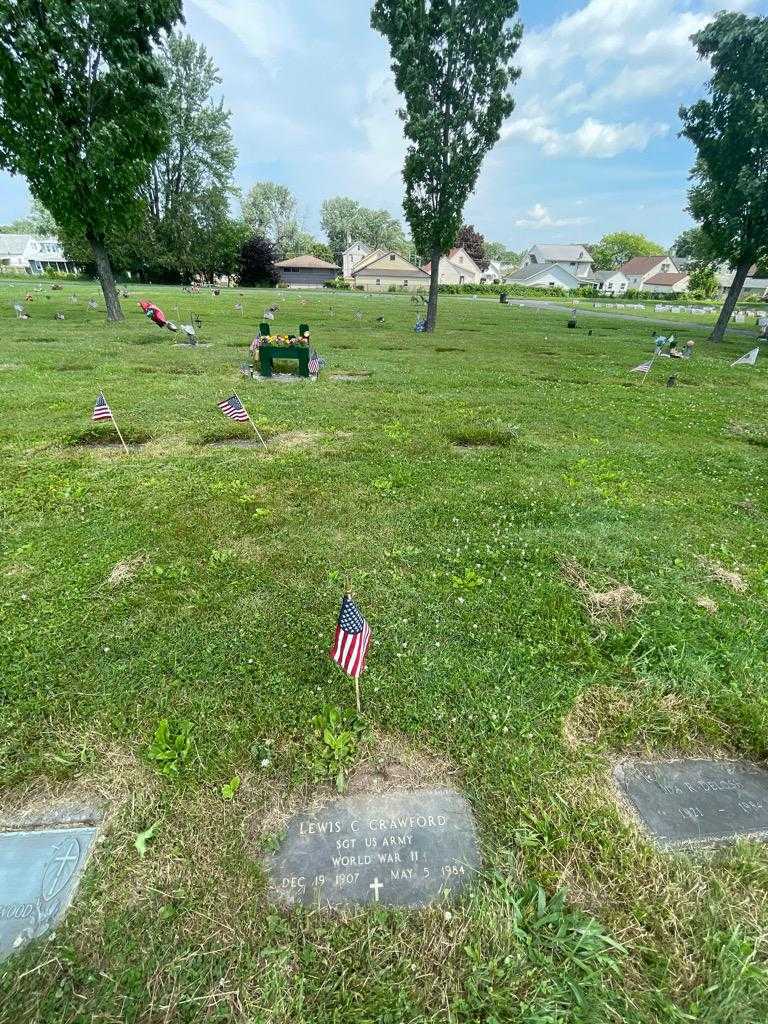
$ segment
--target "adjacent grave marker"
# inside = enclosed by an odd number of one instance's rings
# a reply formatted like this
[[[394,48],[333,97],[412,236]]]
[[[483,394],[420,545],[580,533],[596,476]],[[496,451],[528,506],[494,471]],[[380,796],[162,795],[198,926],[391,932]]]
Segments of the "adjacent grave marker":
[[[19,821],[16,830],[0,832],[0,960],[9,956],[30,941],[43,935],[62,919],[77,888],[98,829],[96,824],[70,826],[71,816],[55,812],[44,822]]]
[[[350,903],[421,907],[465,887],[481,864],[472,812],[465,798],[453,790],[433,791],[405,791],[334,799],[316,810],[301,813],[292,819],[280,850],[266,859],[270,878],[270,897],[280,902],[334,907]]]
[[[740,837],[768,838],[768,773],[754,764],[739,761],[680,760],[667,762],[630,761],[617,766],[614,775],[620,790],[628,799],[656,841],[663,845],[733,841]]]

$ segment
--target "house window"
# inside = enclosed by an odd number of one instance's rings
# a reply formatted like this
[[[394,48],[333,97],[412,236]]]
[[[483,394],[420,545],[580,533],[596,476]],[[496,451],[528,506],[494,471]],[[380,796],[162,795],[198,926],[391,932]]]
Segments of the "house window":
[[[407,287],[409,283],[408,279],[404,279],[403,283],[404,287]]]
[[[380,279],[376,279],[376,285],[381,285],[381,279],[379,278]]]
[[[396,259],[396,254],[392,253],[391,255],[390,253],[390,259],[391,261],[395,261]]]
[[[465,279],[463,275],[460,275],[459,282],[459,284],[463,284],[465,283]]]

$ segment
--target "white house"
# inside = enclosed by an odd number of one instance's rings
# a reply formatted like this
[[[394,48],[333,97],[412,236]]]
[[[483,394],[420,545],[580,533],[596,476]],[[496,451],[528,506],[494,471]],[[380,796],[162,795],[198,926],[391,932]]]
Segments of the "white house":
[[[588,278],[593,271],[594,261],[587,249],[580,245],[536,244],[525,254],[521,266],[521,271],[531,264],[538,265],[555,264],[581,280]]]
[[[452,248],[446,256],[441,257],[438,274],[439,284],[477,284],[481,283],[483,272],[463,247]],[[422,268],[426,274],[431,274],[431,263],[427,263]]]
[[[500,261],[490,260],[487,269],[481,273],[481,283],[498,283],[502,281],[504,276],[504,269]]]
[[[23,234],[0,234],[0,268],[7,268],[22,273],[38,275],[48,270],[73,272],[77,269],[73,263],[67,260],[60,243],[55,237]]]
[[[596,271],[591,274],[589,278],[589,283],[593,284],[598,290],[607,294],[618,295],[625,293],[628,289],[629,283],[627,277],[619,270],[611,271]]]
[[[768,279],[756,277],[757,268],[754,264],[750,269],[742,290],[742,295],[757,298],[763,298],[768,292]],[[729,268],[727,264],[723,264],[715,269],[715,274],[719,288],[723,294],[727,293],[735,279],[735,271]]]
[[[342,255],[342,269],[344,278],[348,279],[351,278],[354,267],[364,259],[371,254],[372,250],[366,245],[360,242],[355,242],[344,251]]]
[[[652,278],[659,275],[680,274],[681,270],[671,256],[662,255],[649,257],[634,257],[619,268],[628,280],[630,290],[640,291],[645,290],[655,290],[645,288],[646,283]]]
[[[687,273],[676,273],[663,273],[657,274],[646,280],[642,290],[655,293],[680,293],[686,291],[689,285],[690,277]]]
[[[557,288],[567,291],[575,290],[584,285],[585,281],[557,263],[553,263],[540,265],[531,263],[512,273],[505,276],[505,283],[516,284],[536,288]]]

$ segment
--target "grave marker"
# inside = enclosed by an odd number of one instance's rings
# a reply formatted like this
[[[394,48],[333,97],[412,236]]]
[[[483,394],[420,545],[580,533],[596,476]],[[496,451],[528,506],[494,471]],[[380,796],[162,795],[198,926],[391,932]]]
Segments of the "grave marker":
[[[768,838],[768,772],[748,762],[689,759],[665,762],[630,761],[617,766],[614,775],[618,787],[634,808],[654,839],[661,845],[727,842],[741,837]]]
[[[421,907],[465,888],[481,865],[473,816],[466,799],[453,790],[405,791],[336,798],[316,810],[301,812],[289,822],[286,837],[278,851],[266,858],[270,899],[286,904],[318,905],[323,908],[354,904]]]
[[[76,891],[97,833],[96,813],[88,811],[89,824],[81,824],[86,818],[82,813],[72,814],[53,812],[43,821],[21,819],[10,823],[14,830],[0,832],[0,962],[31,941],[43,935],[62,920]]]

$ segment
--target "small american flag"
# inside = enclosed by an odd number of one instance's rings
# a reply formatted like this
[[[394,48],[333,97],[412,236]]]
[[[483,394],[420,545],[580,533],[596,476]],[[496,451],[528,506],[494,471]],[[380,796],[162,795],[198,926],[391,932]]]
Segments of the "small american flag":
[[[635,367],[629,372],[640,372],[647,373],[650,371],[652,364],[652,360]]]
[[[316,376],[319,372],[321,367],[321,361],[319,356],[316,352],[312,352],[308,365],[309,373]]]
[[[237,396],[233,395],[226,399],[216,405],[222,413],[233,420],[240,422],[246,422],[250,419],[247,412]]]
[[[100,393],[96,401],[92,416],[92,421],[113,420],[113,415],[103,393]]]
[[[371,638],[370,627],[349,595],[345,595],[342,602],[334,640],[329,656],[347,675],[357,680],[365,669],[366,659]]]

